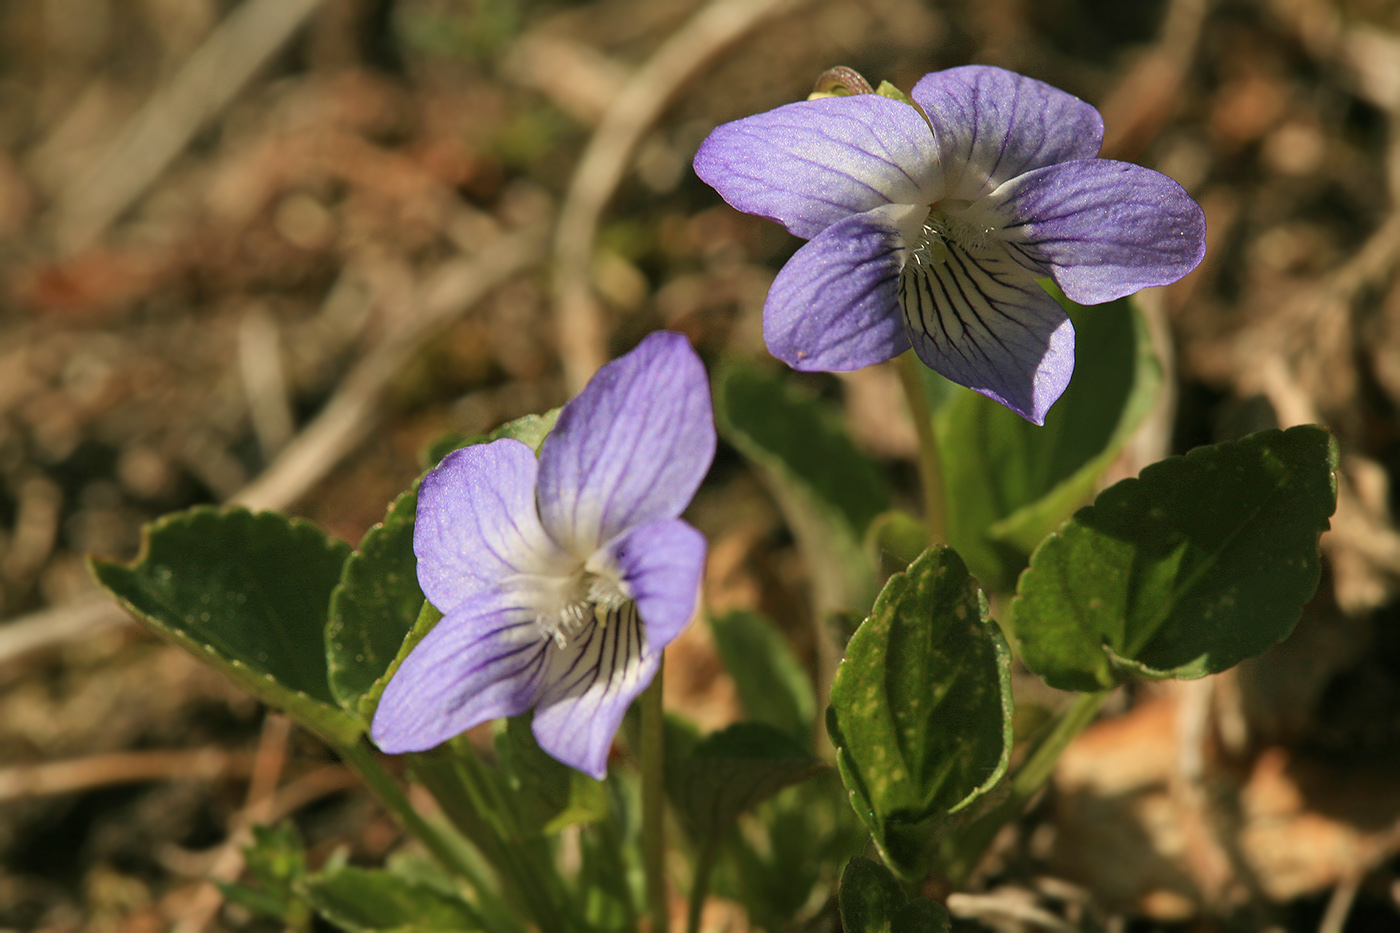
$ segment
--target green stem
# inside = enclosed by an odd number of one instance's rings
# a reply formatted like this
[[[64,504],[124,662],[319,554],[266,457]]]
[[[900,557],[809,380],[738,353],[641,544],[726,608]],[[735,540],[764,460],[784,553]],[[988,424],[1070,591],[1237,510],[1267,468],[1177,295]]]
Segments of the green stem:
[[[481,851],[495,870],[511,902],[530,915],[543,933],[566,933],[574,928],[571,915],[559,906],[565,901],[558,877],[552,866],[533,856],[532,841],[524,838],[510,803],[500,796],[496,782],[481,761],[468,740],[461,738],[448,744],[446,753],[432,752],[413,756],[415,774],[431,792],[449,818]]]
[[[933,426],[932,413],[923,385],[920,362],[910,349],[898,357],[897,366],[900,379],[917,433],[919,449],[919,469],[923,493],[926,520],[932,544],[948,544],[945,511],[945,495],[939,449]]]
[[[525,893],[532,890],[515,864],[513,851],[496,829],[480,816],[485,810],[481,805],[479,799],[459,776],[455,762],[435,752],[408,755],[409,766],[414,779],[431,794],[450,823],[475,846],[495,875],[496,884],[479,884],[483,905],[489,898],[498,916],[520,915],[527,900]]]
[[[586,829],[585,833],[591,831],[596,835],[598,850],[601,858],[605,863],[601,869],[620,881],[620,901],[625,915],[622,930],[638,930],[638,919],[633,887],[627,880],[631,872],[623,857],[623,842],[620,836],[618,822],[614,819],[603,819]]]
[[[410,833],[423,843],[444,867],[479,891],[483,890],[482,880],[461,854],[458,848],[418,813],[393,777],[384,768],[378,758],[362,738],[352,745],[336,747],[340,757],[358,773],[383,806],[396,816]]]
[[[717,834],[709,839],[700,852],[694,870],[687,915],[687,933],[699,933],[704,903],[708,893],[710,876],[717,860],[721,837]]]
[[[1017,814],[1049,779],[1061,755],[1070,742],[1091,723],[1110,694],[1106,691],[1079,694],[1062,713],[1052,730],[1036,747],[1013,776],[1011,783],[1012,794],[1007,802],[1015,800]]]
[[[971,823],[956,839],[955,858],[949,869],[949,879],[957,885],[965,880],[978,863],[1001,827],[1020,817],[1031,800],[1050,778],[1061,755],[1070,742],[1090,724],[1109,695],[1110,691],[1080,694],[1060,714],[1052,729],[1038,742],[1008,781],[1009,793],[997,806]]]
[[[652,682],[640,697],[640,757],[642,812],[642,852],[645,876],[647,908],[651,923],[651,933],[666,933],[669,929],[669,901],[666,887],[664,815],[664,720],[662,690],[664,667],[664,655]]]
[[[467,784],[474,782],[490,800],[483,805],[501,816],[507,833],[507,845],[518,868],[527,880],[522,890],[542,931],[570,931],[578,928],[577,919],[569,907],[569,899],[549,847],[541,837],[526,832],[520,821],[516,801],[508,797],[508,788],[498,781],[474,750],[470,755],[459,755],[456,760]]]

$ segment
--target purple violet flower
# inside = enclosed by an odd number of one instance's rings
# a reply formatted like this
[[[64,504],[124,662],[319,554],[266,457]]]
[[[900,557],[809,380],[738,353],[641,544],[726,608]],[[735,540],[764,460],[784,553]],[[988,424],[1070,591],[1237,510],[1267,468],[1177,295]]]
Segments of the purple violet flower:
[[[1186,192],[1167,176],[1132,164],[1096,158],[1104,135],[1101,117],[1091,106],[1054,87],[998,68],[969,65],[923,76],[911,93],[917,107],[873,93],[798,102],[720,126],[703,143],[694,161],[696,173],[737,209],[776,220],[808,241],[777,274],[764,307],[764,333],[770,352],[798,370],[846,371],[882,362],[912,347],[925,365],[1039,423],[1068,384],[1073,367],[1073,328],[1062,307],[1034,280],[1050,276],[1071,300],[1092,305],[1178,280],[1198,264],[1204,253],[1204,214]]]
[[[454,451],[423,479],[419,491],[414,538],[418,578],[425,596],[444,616],[405,659],[383,693],[370,734],[382,750],[393,753],[425,750],[479,723],[535,709],[533,729],[541,748],[561,762],[602,779],[611,743],[629,703],[653,680],[663,648],[681,632],[694,612],[707,549],[700,533],[679,519],[709,468],[716,444],[708,382],[702,364],[684,336],[661,331],[646,338],[635,350],[607,365],[565,406],[538,454],[519,440],[503,439]]]

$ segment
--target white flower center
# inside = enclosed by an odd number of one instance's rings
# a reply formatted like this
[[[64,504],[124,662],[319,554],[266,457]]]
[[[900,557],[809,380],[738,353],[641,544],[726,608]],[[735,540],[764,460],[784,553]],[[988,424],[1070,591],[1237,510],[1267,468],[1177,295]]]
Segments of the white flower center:
[[[983,207],[976,202],[948,199],[931,204],[920,226],[906,241],[911,243],[908,262],[921,266],[943,263],[949,260],[949,245],[955,245],[969,253],[982,253],[992,244],[997,227],[994,217]]]
[[[601,561],[591,560],[561,582],[555,596],[543,610],[536,615],[536,623],[542,634],[551,638],[560,649],[567,647],[570,641],[584,632],[593,624],[604,624],[632,601],[629,589],[611,568],[601,566]]]

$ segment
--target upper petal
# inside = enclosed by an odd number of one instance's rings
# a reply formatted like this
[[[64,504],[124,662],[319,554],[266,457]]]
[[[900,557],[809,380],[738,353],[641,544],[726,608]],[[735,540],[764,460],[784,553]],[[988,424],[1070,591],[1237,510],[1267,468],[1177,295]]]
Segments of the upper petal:
[[[545,683],[533,721],[533,731],[541,748],[558,760],[600,780],[605,777],[609,749],[629,704],[653,679],[662,653],[650,647],[636,608],[629,602],[561,649],[550,650]]]
[[[1047,84],[997,67],[965,66],[925,75],[915,86],[910,96],[923,107],[933,125],[945,176],[946,197],[974,201],[1007,180],[1030,170],[1070,160],[1095,157],[1102,143],[1103,123],[1098,111],[1081,100]]]
[[[705,564],[706,542],[696,529],[678,519],[638,526],[609,543],[604,552],[605,559],[618,571],[636,605],[644,625],[648,643],[654,650],[661,650],[679,634],[694,614]]]
[[[898,283],[906,245],[899,223],[913,212],[923,216],[927,208],[889,205],[843,219],[828,227],[797,251],[774,279],[764,306],[764,337],[771,354],[801,371],[850,371],[891,359],[910,347],[898,306]]]
[[[976,390],[1040,425],[1049,409],[1067,387],[1073,368],[1073,327],[1062,307],[1008,256],[1000,255],[996,243],[973,255],[958,243],[948,242],[946,261],[909,264],[901,280],[901,301],[915,352],[926,365],[955,382]]]
[[[481,595],[444,616],[404,660],[384,690],[371,727],[371,737],[384,752],[395,753],[426,750],[484,721],[520,714],[537,702],[554,643],[542,635],[531,607],[522,605],[508,589]]]
[[[508,576],[519,573],[567,573],[566,559],[544,531],[536,508],[535,491],[538,462],[530,447],[510,438],[453,451],[423,478],[419,488],[414,533],[414,551],[418,559],[417,574],[422,589],[429,602],[446,615],[472,595],[498,587]]]
[[[874,94],[796,102],[717,127],[702,144],[693,162],[696,173],[736,209],[777,220],[796,236],[809,239],[838,220],[888,203],[929,203],[938,196],[940,177],[933,137],[921,115],[910,105]]]
[[[577,397],[567,403],[541,449],[538,493],[539,513],[546,529],[559,545],[583,561],[602,545],[632,526],[678,516],[693,496],[713,460],[716,439],[708,381],[702,363],[683,335],[662,331],[649,336],[631,352],[603,367]]]
[[[1006,182],[987,199],[1006,222],[999,235],[1028,268],[1051,274],[1069,298],[1079,303],[1092,304],[1113,300],[1149,286],[1170,284],[1197,267],[1205,252],[1205,215],[1200,207],[1175,180],[1149,169],[1116,160],[1090,159],[1041,168]]]

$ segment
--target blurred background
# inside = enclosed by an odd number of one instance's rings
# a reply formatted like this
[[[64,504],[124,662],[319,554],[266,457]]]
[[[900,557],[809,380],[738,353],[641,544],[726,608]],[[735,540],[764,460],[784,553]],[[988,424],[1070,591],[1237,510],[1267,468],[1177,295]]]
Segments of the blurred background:
[[[1172,381],[1172,395],[1117,468],[1121,477],[1164,455],[1267,427],[1320,421],[1339,435],[1344,456],[1322,587],[1290,641],[1219,679],[1131,692],[1069,751],[1049,795],[951,907],[966,930],[1400,930],[1400,540],[1392,519],[1400,444],[1400,3],[1387,0],[420,0],[0,0],[0,930],[259,929],[203,879],[237,879],[249,823],[293,817],[319,859],[338,847],[370,865],[397,845],[399,832],[323,749],[190,658],[139,630],[93,591],[84,556],[134,557],[145,521],[201,502],[287,509],[354,543],[419,471],[421,449],[445,430],[471,432],[562,403],[600,363],[660,326],[685,332],[707,359],[764,357],[759,318],[767,283],[798,243],[774,224],[737,214],[691,174],[690,158],[713,125],[804,97],[821,70],[840,63],[907,89],[925,72],[976,61],[1015,69],[1078,94],[1103,112],[1106,156],[1137,161],[1177,178],[1206,208],[1210,249],[1196,273],[1143,299]],[[776,508],[736,454],[725,447],[691,514],[712,541],[707,597],[714,608],[760,607],[801,636],[807,578]],[[880,369],[806,382],[844,405],[856,438],[914,493],[913,436],[893,374]],[[710,728],[737,711],[703,627],[693,627],[668,674],[668,702]],[[832,929],[830,909],[805,928]]]

